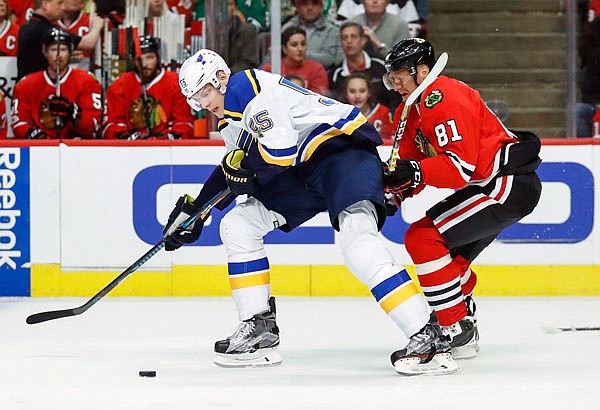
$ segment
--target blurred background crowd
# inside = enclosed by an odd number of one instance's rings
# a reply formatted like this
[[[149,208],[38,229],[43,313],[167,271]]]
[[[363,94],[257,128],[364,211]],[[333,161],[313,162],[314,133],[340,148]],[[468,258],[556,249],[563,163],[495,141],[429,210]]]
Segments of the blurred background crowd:
[[[201,112],[187,112],[177,90],[177,72],[183,61],[200,48],[213,48],[225,58],[234,73],[253,67],[280,73],[307,89],[357,106],[387,140],[392,136],[392,115],[400,102],[398,93],[388,91],[381,83],[386,52],[398,41],[408,37],[429,37],[440,51],[449,51],[453,76],[478,87],[487,103],[502,120],[518,122],[524,116],[541,137],[600,136],[600,19],[600,0],[532,1],[525,5],[517,1],[385,0],[0,0],[0,119],[0,138],[158,139],[206,138],[215,124]],[[523,16],[536,17],[539,24],[530,26],[528,41],[520,41],[521,49],[513,44],[509,22]],[[555,35],[565,40],[574,30],[577,42],[561,51],[550,50]],[[528,68],[537,59],[561,71],[557,74],[544,67]],[[543,31],[547,12],[554,25],[549,38]],[[542,37],[539,47],[529,39],[534,32]],[[569,52],[575,53],[575,68],[569,69]],[[436,25],[429,22],[430,7],[436,13]],[[53,27],[70,34],[67,40],[61,32],[48,33]],[[504,19],[494,20],[499,11]],[[478,59],[477,68],[468,64]],[[537,99],[518,92],[538,95]],[[574,27],[568,13],[574,14]],[[527,58],[528,53],[543,56]]]

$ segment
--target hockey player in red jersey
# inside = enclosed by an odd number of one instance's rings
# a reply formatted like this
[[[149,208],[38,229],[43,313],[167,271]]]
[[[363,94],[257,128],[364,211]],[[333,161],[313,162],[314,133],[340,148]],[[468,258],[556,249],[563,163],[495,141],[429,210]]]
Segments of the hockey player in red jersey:
[[[90,30],[90,14],[83,12],[85,0],[63,0],[62,7],[62,17],[55,23],[60,27],[66,31],[77,36],[82,37],[86,35]],[[76,50],[74,55],[82,57],[89,57],[91,53]]]
[[[158,39],[151,36],[140,37],[141,55],[137,62],[137,70],[125,73],[106,90],[107,108],[104,124],[103,139],[167,139],[190,138],[193,133],[192,123],[194,119],[185,98],[180,91],[177,73],[162,69],[160,63],[160,45]]]
[[[30,18],[35,9],[34,2],[33,0],[7,0],[8,6],[15,18],[14,22],[19,26],[25,24]]]
[[[10,17],[10,11],[7,4],[7,0],[0,0],[0,56],[16,56],[17,52],[17,46],[19,26],[16,24],[11,22]]]
[[[100,124],[102,112],[101,89],[100,83],[87,71],[70,68],[68,63],[73,50],[72,37],[62,29],[53,26],[43,37],[43,53],[48,62],[48,66],[46,70],[27,75],[16,84],[13,96],[11,121],[15,137],[24,139],[57,138],[94,138]]]
[[[445,334],[450,337],[455,359],[476,356],[478,335],[472,296],[477,277],[470,267],[471,263],[496,237],[505,228],[513,224],[533,211],[540,197],[541,183],[535,171],[540,161],[538,155],[541,141],[530,132],[515,132],[508,130],[485,104],[477,91],[457,80],[440,75],[424,92],[410,109],[405,126],[397,128],[404,104],[398,107],[395,117],[396,138],[401,138],[399,145],[399,157],[393,172],[384,165],[384,183],[386,191],[392,194],[398,207],[405,198],[418,194],[426,186],[455,189],[457,191],[426,211],[426,216],[410,225],[405,237],[405,246],[414,263],[422,289]],[[388,53],[385,60],[387,72],[384,78],[387,87],[392,88],[401,94],[404,101],[426,77],[435,62],[433,46],[425,40],[413,38],[400,41]]]

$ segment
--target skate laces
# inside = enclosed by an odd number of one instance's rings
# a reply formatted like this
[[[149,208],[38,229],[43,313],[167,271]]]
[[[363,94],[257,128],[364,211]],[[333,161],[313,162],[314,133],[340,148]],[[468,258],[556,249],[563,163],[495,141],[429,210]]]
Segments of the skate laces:
[[[255,328],[255,326],[254,322],[248,321],[242,321],[238,326],[238,327],[234,333],[234,334],[229,337],[230,340],[234,341],[243,340],[253,332]]]

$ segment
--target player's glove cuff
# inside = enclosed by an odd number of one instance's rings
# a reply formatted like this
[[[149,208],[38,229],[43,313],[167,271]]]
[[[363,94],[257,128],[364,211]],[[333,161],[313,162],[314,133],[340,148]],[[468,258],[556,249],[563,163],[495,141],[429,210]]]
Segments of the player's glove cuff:
[[[235,195],[252,194],[258,190],[258,184],[254,172],[243,168],[243,160],[245,157],[245,152],[239,148],[226,154],[221,164],[227,185]]]

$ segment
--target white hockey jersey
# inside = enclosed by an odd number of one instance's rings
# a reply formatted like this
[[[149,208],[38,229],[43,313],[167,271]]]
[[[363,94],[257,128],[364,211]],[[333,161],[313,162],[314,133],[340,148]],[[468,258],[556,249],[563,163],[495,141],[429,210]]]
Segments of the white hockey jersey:
[[[224,118],[219,121],[219,130],[223,137],[228,151],[237,148],[243,149],[247,155],[245,162],[256,172],[263,168],[273,168],[297,165],[306,161],[325,143],[329,142],[335,144],[335,136],[341,145],[349,142],[364,143],[374,146],[381,144],[381,138],[356,107],[333,100],[307,90],[276,74],[254,69],[250,69],[235,74],[230,78],[225,96],[224,109]]]

